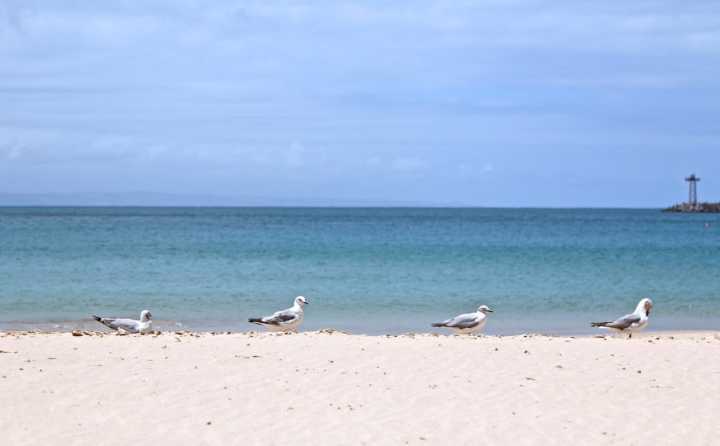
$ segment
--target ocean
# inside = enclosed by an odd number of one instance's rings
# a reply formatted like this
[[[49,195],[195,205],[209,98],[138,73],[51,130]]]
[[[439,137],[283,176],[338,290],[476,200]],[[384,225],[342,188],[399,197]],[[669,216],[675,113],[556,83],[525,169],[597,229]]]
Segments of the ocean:
[[[305,295],[311,303],[306,309],[304,330],[331,328],[357,333],[375,334],[431,331],[430,323],[488,304],[495,310],[486,327],[487,334],[541,333],[574,334],[592,333],[590,320],[606,320],[632,311],[640,298],[650,296],[656,304],[649,323],[652,329],[720,329],[720,214],[667,214],[655,209],[501,209],[479,208],[282,208],[0,207],[0,329],[68,330],[78,327],[94,327],[89,314],[137,317],[141,309],[151,309],[159,328],[245,331],[257,328],[245,321],[289,306],[296,295]]]

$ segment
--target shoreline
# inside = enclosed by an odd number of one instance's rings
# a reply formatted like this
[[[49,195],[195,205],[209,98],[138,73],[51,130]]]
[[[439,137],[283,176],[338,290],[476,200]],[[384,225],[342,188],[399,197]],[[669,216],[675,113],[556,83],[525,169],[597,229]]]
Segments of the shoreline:
[[[7,443],[17,446],[43,444],[110,445],[140,442],[162,445],[185,444],[191,437],[199,445],[249,444],[347,445],[382,444],[440,445],[447,444],[533,445],[550,438],[558,444],[634,444],[638,445],[715,444],[720,432],[715,416],[720,410],[720,332],[643,332],[629,340],[611,337],[526,335],[481,337],[425,334],[370,336],[328,331],[284,334],[250,332],[226,334],[167,332],[156,335],[118,335],[106,332],[75,337],[70,333],[0,332],[0,428]]]
[[[49,331],[48,330],[0,329],[0,337],[36,335],[58,336],[69,335],[76,337],[86,336],[90,337],[94,336],[103,337],[109,336],[128,337],[156,337],[166,335],[201,337],[205,336],[248,336],[252,337],[265,336],[274,337],[308,335],[330,335],[335,334],[352,337],[374,338],[423,337],[440,337],[490,339],[530,338],[537,337],[579,339],[588,338],[623,338],[628,336],[621,333],[615,333],[608,330],[599,330],[595,333],[556,334],[530,331],[521,333],[505,334],[487,334],[483,333],[472,335],[455,334],[449,331],[425,331],[375,334],[361,333],[355,333],[333,328],[325,328],[317,330],[301,330],[297,333],[289,332],[270,332],[262,329],[241,331],[231,330],[189,330],[185,329],[169,330],[154,330],[150,333],[145,334],[131,333],[120,333],[112,330],[92,329],[80,329]],[[633,339],[677,336],[681,337],[690,336],[715,336],[720,340],[720,329],[715,330],[707,329],[687,329],[659,330],[648,329],[633,333]]]
[[[608,331],[592,327],[589,324],[578,323],[578,317],[563,316],[557,317],[541,317],[534,322],[528,319],[510,320],[493,317],[482,334],[490,336],[509,336],[531,334],[554,336],[594,336]],[[408,334],[451,334],[449,330],[441,328],[432,328],[430,324],[409,322],[402,324],[395,324],[383,320],[376,323],[350,324],[344,319],[333,325],[323,325],[314,321],[305,321],[299,332],[316,332],[330,330],[355,335],[378,336]],[[10,321],[0,321],[0,332],[11,332],[66,333],[74,331],[100,332],[107,329],[92,319],[73,320],[27,321],[20,320]],[[191,321],[159,320],[155,319],[152,327],[157,331],[165,332],[188,331],[197,333],[224,332],[236,333],[263,332],[262,327],[242,321]],[[720,330],[720,317],[709,316],[705,317],[688,317],[680,316],[675,318],[655,317],[644,331],[652,333],[683,332],[711,332]],[[422,318],[423,323],[432,318]]]

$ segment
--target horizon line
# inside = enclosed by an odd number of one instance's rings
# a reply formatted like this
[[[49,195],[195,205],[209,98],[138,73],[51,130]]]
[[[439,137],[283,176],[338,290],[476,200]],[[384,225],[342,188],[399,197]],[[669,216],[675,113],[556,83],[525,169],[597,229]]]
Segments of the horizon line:
[[[599,210],[662,210],[666,207],[658,206],[560,206],[538,205],[508,206],[474,205],[438,205],[428,204],[406,205],[401,204],[393,205],[305,205],[301,204],[293,205],[252,204],[248,205],[201,205],[191,204],[185,205],[177,204],[57,204],[0,204],[0,209],[15,208],[155,208],[180,209],[185,208],[208,209],[266,209],[275,208],[298,209],[417,209],[552,209],[563,210],[576,209]]]

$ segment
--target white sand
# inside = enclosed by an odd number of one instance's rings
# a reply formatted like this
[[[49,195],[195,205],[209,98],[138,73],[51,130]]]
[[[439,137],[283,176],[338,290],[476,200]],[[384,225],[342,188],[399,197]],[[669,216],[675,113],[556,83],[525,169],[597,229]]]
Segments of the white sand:
[[[74,337],[69,334],[0,334],[0,445],[204,445],[291,444],[295,445],[416,444],[527,445],[531,444],[720,445],[720,335],[712,333],[654,334],[632,340],[585,338],[516,337],[488,338],[420,336],[376,337],[305,332],[298,335],[230,335],[90,336]]]

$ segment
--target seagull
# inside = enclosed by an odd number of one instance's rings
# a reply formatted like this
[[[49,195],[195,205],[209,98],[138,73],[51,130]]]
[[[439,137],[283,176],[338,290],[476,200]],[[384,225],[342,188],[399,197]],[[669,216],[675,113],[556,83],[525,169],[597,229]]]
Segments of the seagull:
[[[249,318],[248,322],[257,324],[263,326],[270,331],[279,332],[284,332],[291,331],[296,332],[304,317],[303,306],[310,303],[304,296],[297,296],[292,307],[284,310],[273,313],[272,315],[260,318]]]
[[[432,327],[444,327],[452,329],[457,334],[472,334],[481,331],[484,327],[487,321],[488,313],[494,312],[487,305],[482,305],[477,310],[477,312],[462,314],[439,323],[433,323]]]
[[[614,321],[604,322],[592,322],[591,327],[602,327],[617,330],[618,333],[625,332],[629,332],[629,340],[632,336],[632,332],[644,329],[648,324],[650,311],[653,307],[653,301],[649,298],[643,298],[638,303],[634,312],[621,317]]]
[[[152,315],[149,310],[143,310],[140,314],[140,320],[129,319],[125,318],[110,318],[93,315],[93,318],[98,322],[114,330],[119,331],[121,330],[130,333],[136,333],[145,334],[152,331]]]

